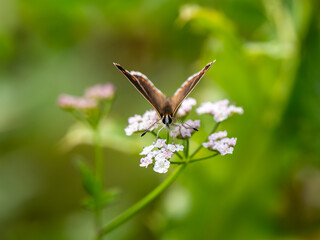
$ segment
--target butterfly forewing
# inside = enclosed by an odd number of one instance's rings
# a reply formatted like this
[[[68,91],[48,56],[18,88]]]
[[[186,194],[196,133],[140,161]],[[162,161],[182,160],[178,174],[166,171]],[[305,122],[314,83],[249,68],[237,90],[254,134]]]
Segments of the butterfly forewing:
[[[179,108],[182,102],[190,93],[193,89],[198,83],[201,79],[202,77],[208,70],[215,61],[208,63],[201,71],[189,77],[175,93],[171,100],[171,103],[173,111],[173,115],[175,115],[175,114]]]
[[[148,101],[154,108],[157,112],[159,116],[162,116],[162,109],[166,98],[164,94],[154,86],[152,82],[143,74],[142,73],[133,71],[129,72],[126,70],[120,65],[116,63],[113,64],[125,75],[125,76],[134,86]]]

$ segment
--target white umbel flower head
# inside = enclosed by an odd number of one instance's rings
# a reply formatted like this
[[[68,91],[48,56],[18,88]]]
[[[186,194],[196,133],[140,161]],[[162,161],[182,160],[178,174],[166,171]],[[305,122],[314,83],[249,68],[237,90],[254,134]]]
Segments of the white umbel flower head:
[[[160,173],[166,173],[168,170],[170,166],[170,160],[175,152],[179,151],[183,151],[183,146],[178,144],[175,145],[171,144],[165,144],[166,140],[162,139],[159,139],[151,145],[143,148],[143,151],[139,154],[141,155],[145,155],[145,157],[141,158],[140,163],[140,167],[147,167],[154,162],[154,171]]]
[[[213,116],[215,121],[217,122],[221,122],[225,120],[230,116],[234,114],[243,114],[243,108],[241,107],[237,107],[234,105],[229,105],[230,101],[226,99],[224,100],[218,101],[214,103],[208,102],[206,102],[202,103],[200,107],[196,110],[198,114],[209,114]]]
[[[233,147],[236,145],[237,138],[227,138],[227,132],[225,131],[221,131],[219,132],[211,134],[208,138],[209,140],[209,142],[202,143],[204,147],[210,149],[208,150],[218,151],[221,155],[232,154],[234,149]]]

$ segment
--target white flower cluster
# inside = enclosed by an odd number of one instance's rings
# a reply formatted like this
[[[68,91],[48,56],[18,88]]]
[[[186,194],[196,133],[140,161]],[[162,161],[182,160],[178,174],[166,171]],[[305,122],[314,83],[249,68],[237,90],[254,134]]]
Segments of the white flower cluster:
[[[179,117],[183,117],[187,115],[192,109],[192,107],[196,105],[197,102],[196,101],[194,98],[188,98],[184,100],[181,105],[177,112],[177,116]]]
[[[157,128],[158,128],[159,124],[155,124],[154,123],[160,118],[158,117],[157,113],[153,110],[149,111],[146,111],[142,116],[140,115],[136,115],[132,117],[131,116],[128,120],[129,125],[125,128],[126,135],[130,136],[131,135],[136,132],[143,131],[147,130],[153,123],[155,125],[152,126],[149,130],[151,131]]]
[[[139,154],[142,155],[146,155],[145,157],[141,158],[140,162],[140,166],[142,167],[146,167],[146,168],[155,161],[153,170],[156,172],[161,173],[166,173],[168,170],[170,166],[170,161],[169,161],[175,152],[181,151],[185,148],[181,145],[177,144],[176,145],[170,144],[165,144],[166,140],[162,139],[158,139],[156,142],[149,146],[143,148],[143,151]]]
[[[114,85],[110,83],[105,83],[107,84],[98,84],[92,87],[87,89],[85,95],[81,97],[71,96],[73,95],[64,94],[60,95],[58,99],[58,104],[62,109],[67,110],[91,110],[97,108],[99,104],[100,100],[107,100],[112,99],[115,93],[115,87]]]
[[[182,125],[181,123],[180,125],[175,127],[170,133],[171,137],[178,138],[190,138],[193,132],[195,131],[194,128],[198,129],[200,126],[200,120],[194,120],[196,121],[188,120]]]
[[[215,121],[217,122],[221,122],[228,118],[230,115],[237,114],[243,114],[243,108],[241,107],[237,107],[234,105],[229,105],[230,101],[226,99],[224,100],[218,101],[214,103],[209,102],[205,102],[199,107],[196,110],[198,114],[208,114],[213,115]]]
[[[236,144],[237,138],[227,138],[227,131],[221,131],[219,132],[211,134],[208,138],[209,140],[209,142],[202,143],[204,147],[209,149],[210,150],[214,150],[218,151],[221,155],[232,154],[234,149],[233,146],[237,145]]]

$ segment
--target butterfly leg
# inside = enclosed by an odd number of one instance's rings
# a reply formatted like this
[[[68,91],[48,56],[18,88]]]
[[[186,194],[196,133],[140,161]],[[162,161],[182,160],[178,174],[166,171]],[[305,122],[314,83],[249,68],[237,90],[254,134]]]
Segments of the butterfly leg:
[[[161,127],[157,134],[156,139],[157,141],[160,131],[161,133],[161,129],[162,131],[165,126],[164,126],[162,127]]]
[[[172,123],[172,125],[179,128],[180,133],[181,135],[181,125],[180,124]],[[171,131],[172,133],[172,144],[175,145],[174,142],[174,138],[175,136],[173,131]]]
[[[198,129],[193,127],[179,119],[174,117],[173,119],[176,120],[178,120],[184,128],[188,129],[192,129],[196,131],[200,131]]]
[[[172,144],[175,145],[174,140],[174,132],[172,128],[171,129],[170,125],[166,125],[167,128],[169,132],[169,136],[173,137],[172,138]],[[179,126],[173,123],[171,123],[171,125],[177,126]]]
[[[154,125],[158,123],[161,119],[160,119],[155,122],[144,131],[141,135],[142,138]]]

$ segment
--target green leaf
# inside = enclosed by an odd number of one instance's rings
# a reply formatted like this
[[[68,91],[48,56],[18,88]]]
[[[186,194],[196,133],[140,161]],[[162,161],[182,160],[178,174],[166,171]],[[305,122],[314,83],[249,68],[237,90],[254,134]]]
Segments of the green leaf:
[[[101,184],[96,178],[92,169],[82,160],[78,160],[77,165],[77,167],[80,173],[82,178],[83,186],[87,193],[95,199],[99,198],[99,197],[101,190]]]

